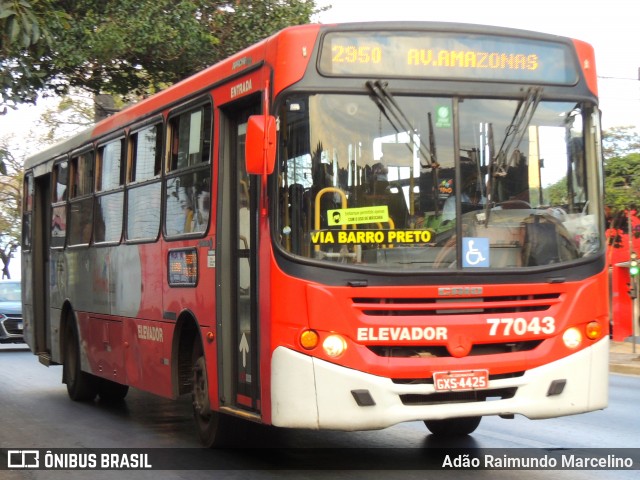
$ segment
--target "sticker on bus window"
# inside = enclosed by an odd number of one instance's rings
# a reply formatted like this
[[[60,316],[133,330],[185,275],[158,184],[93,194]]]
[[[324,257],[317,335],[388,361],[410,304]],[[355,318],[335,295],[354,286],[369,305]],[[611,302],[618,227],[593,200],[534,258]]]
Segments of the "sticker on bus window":
[[[450,128],[452,124],[451,114],[451,110],[449,106],[439,106],[436,110],[436,127],[441,128]]]
[[[463,267],[490,267],[489,258],[489,239],[481,237],[463,237]]]
[[[381,223],[389,221],[388,206],[384,205],[385,206],[377,206],[328,210],[327,215],[327,221],[329,226],[351,225],[371,223]]]

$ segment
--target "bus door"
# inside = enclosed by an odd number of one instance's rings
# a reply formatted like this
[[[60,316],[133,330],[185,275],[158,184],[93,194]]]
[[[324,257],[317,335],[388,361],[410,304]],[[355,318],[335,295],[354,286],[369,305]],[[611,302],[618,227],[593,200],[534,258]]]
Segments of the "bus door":
[[[257,311],[257,231],[256,214],[258,202],[257,193],[258,182],[250,178],[245,169],[245,137],[248,117],[260,111],[260,97],[256,96],[225,108],[221,111],[220,124],[221,128],[220,143],[217,242],[217,325],[219,378],[220,405],[225,407],[258,413],[260,409],[259,356],[259,337]]]
[[[50,294],[49,267],[50,251],[49,239],[51,226],[51,193],[50,186],[52,175],[48,174],[34,178],[34,209],[35,215],[32,226],[32,239],[30,264],[32,275],[29,295],[32,301],[32,326],[33,332],[30,332],[28,342],[33,352],[39,354],[45,363],[50,359],[51,348],[49,300]]]

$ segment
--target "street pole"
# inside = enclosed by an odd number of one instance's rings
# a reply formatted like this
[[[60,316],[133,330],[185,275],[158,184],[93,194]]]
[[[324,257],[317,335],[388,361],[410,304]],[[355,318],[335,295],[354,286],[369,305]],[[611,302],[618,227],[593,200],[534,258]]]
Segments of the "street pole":
[[[636,293],[635,298],[632,298],[632,351],[635,355],[636,351],[636,347],[638,331],[638,317],[640,310],[639,306],[638,289],[638,280],[636,276],[630,276],[630,288]]]
[[[627,219],[630,257],[629,264],[629,268],[630,286],[636,294],[632,300],[632,352],[636,354],[636,341],[638,333],[639,297],[638,299],[638,276],[632,274],[632,259],[635,260],[635,251],[633,245],[633,234],[631,209],[629,209],[627,214],[628,218]]]

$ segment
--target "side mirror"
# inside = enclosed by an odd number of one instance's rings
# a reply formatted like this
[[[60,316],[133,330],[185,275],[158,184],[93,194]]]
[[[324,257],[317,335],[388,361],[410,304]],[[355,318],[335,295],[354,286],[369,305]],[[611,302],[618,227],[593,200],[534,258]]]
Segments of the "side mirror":
[[[269,174],[273,173],[275,162],[276,130],[276,121],[274,116],[258,115],[254,115],[249,117],[246,134],[245,147],[245,160],[247,173],[256,175]]]

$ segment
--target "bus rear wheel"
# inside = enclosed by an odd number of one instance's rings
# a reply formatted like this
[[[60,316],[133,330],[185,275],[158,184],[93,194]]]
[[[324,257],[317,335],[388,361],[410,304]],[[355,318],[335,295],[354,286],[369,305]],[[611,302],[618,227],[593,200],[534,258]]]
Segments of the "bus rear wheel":
[[[468,417],[433,420],[425,420],[424,422],[429,431],[434,435],[447,438],[459,437],[468,435],[475,431],[481,421],[481,415],[476,417]]]
[[[73,401],[89,401],[94,399],[97,394],[97,378],[89,373],[82,371],[81,367],[79,338],[74,321],[69,321],[66,325],[63,364],[63,382],[66,383],[68,395]]]

